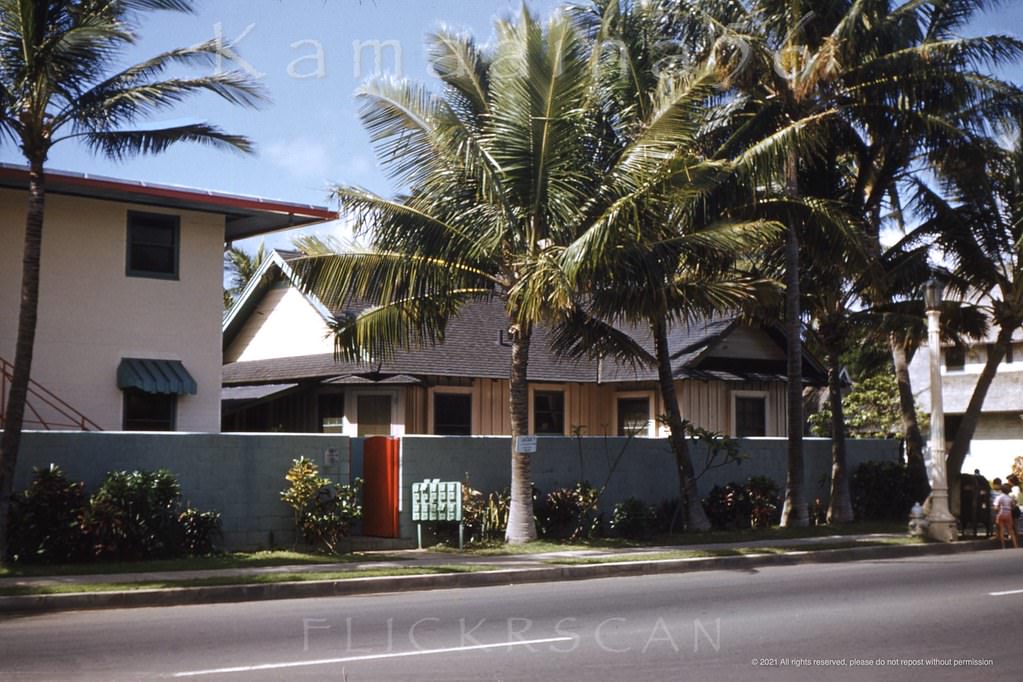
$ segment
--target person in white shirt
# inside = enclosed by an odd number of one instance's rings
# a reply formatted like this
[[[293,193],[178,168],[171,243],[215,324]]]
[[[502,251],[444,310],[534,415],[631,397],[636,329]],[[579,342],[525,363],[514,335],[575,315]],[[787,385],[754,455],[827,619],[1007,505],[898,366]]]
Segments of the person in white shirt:
[[[1001,493],[995,500],[994,504],[996,527],[1001,546],[1004,550],[1005,546],[1005,535],[1007,534],[1011,537],[1013,548],[1019,548],[1018,540],[1012,515],[1012,510],[1015,503],[1009,494],[1011,491],[1011,487],[1007,482],[1001,486]]]

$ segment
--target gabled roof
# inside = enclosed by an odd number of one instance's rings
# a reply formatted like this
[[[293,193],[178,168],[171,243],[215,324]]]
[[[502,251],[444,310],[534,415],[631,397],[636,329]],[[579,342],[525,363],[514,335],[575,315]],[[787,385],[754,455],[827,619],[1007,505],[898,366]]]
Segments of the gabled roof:
[[[225,241],[230,242],[278,230],[294,228],[335,219],[338,215],[325,207],[214,192],[206,190],[133,181],[58,170],[46,170],[46,185],[48,193],[108,200],[122,202],[219,214],[225,216],[226,227]],[[27,167],[0,163],[0,188],[27,189],[29,182]]]
[[[224,366],[223,384],[233,385],[318,380],[378,382],[394,375],[508,379],[510,371],[511,349],[507,337],[508,321],[502,301],[470,302],[448,321],[443,344],[397,353],[388,361],[369,363],[337,363],[332,353],[229,363]],[[707,357],[709,352],[742,324],[736,315],[717,315],[704,320],[672,325],[668,334],[675,377],[733,381],[784,381],[784,368],[762,361],[745,361],[741,358],[722,362],[720,358]],[[604,383],[650,382],[658,379],[655,368],[622,364],[608,359],[565,360],[550,353],[548,332],[540,325],[534,332],[528,368],[529,381]],[[232,342],[264,294],[281,276],[301,290],[300,282],[289,263],[301,254],[275,250],[259,269],[232,308],[226,313],[223,327],[224,349]],[[649,331],[644,326],[623,329],[652,355],[655,348]],[[804,364],[805,377],[812,383],[821,383],[824,376],[819,364],[806,352]],[[327,324],[343,311],[331,311],[314,296],[302,293]],[[786,343],[779,330],[766,330],[782,349]]]

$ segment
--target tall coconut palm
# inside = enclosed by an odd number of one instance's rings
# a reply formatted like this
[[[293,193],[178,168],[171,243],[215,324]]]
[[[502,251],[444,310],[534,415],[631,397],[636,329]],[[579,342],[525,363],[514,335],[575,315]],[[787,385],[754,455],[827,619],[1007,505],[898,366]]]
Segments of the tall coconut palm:
[[[959,473],[973,437],[986,395],[1007,352],[1014,332],[1023,327],[1023,134],[1022,117],[1013,131],[1011,142],[1006,145],[981,137],[942,152],[936,160],[942,192],[919,181],[916,208],[928,218],[923,227],[933,232],[944,254],[952,262],[953,288],[983,309],[996,332],[959,428],[947,455],[947,468],[952,488],[957,488]]]
[[[614,248],[624,234],[644,229],[643,207],[688,175],[712,179],[727,162],[692,165],[693,157],[678,153],[691,145],[693,110],[704,106],[716,82],[710,71],[666,76],[641,117],[624,116],[612,93],[601,85],[600,52],[591,51],[566,17],[556,13],[543,27],[524,9],[516,23],[498,22],[494,52],[483,53],[468,39],[441,32],[429,38],[431,59],[446,88],[440,97],[408,82],[377,81],[362,87],[363,120],[380,149],[381,160],[408,191],[393,201],[347,186],[335,190],[343,209],[353,212],[362,231],[372,230],[372,251],[312,256],[297,266],[306,284],[331,306],[355,297],[375,304],[352,319],[341,321],[336,347],[345,358],[385,355],[395,349],[442,339],[446,320],[469,300],[497,298],[504,301],[511,325],[510,407],[513,443],[528,430],[528,352],[536,323],[554,322],[575,310],[579,297],[563,267],[568,248],[578,252]],[[517,543],[534,538],[528,456],[512,444],[512,505],[506,539]]]
[[[1019,57],[1020,42],[1004,37],[960,38],[961,28],[985,3],[974,0],[917,1],[894,3],[889,0],[805,1],[762,0],[746,4],[723,0],[705,4],[712,28],[743,49],[734,50],[736,87],[757,95],[764,101],[764,114],[774,110],[781,121],[817,116],[831,139],[842,143],[860,167],[848,210],[865,222],[879,239],[886,213],[884,199],[891,195],[898,181],[913,173],[920,150],[943,146],[948,140],[1012,109],[1016,88],[991,77],[984,69]],[[797,340],[799,230],[790,230],[786,253],[787,321],[789,336],[789,474],[783,523],[790,523],[790,510],[798,512],[803,505],[799,432],[801,428]],[[814,156],[791,151],[787,156],[786,188],[791,196],[804,193],[805,178],[814,178]],[[873,252],[880,253],[879,241]]]
[[[560,354],[608,357],[655,368],[679,482],[679,497],[688,529],[700,531],[711,526],[701,504],[683,418],[678,400],[669,339],[670,327],[717,312],[734,311],[754,301],[771,284],[739,271],[734,264],[776,238],[779,225],[751,216],[752,191],[748,177],[738,177],[738,164],[721,148],[740,125],[728,107],[712,98],[690,109],[681,123],[692,132],[675,149],[676,162],[690,173],[658,188],[656,193],[632,206],[634,223],[628,232],[600,233],[617,227],[614,222],[597,224],[566,249],[560,261],[551,264],[551,272],[566,275],[577,292],[575,312],[556,326],[553,345]],[[706,68],[698,63],[675,61],[666,68],[660,10],[653,5],[612,1],[574,7],[574,21],[594,44],[603,86],[617,104],[617,126],[621,131],[642,130],[649,112],[656,108],[660,88],[676,74]],[[622,327],[651,342],[653,354],[634,340]]]
[[[5,555],[7,513],[19,449],[36,329],[46,191],[46,162],[53,146],[65,141],[80,141],[94,151],[114,159],[161,152],[175,143],[194,142],[248,152],[249,140],[204,123],[167,127],[139,128],[134,125],[147,115],[167,109],[189,96],[207,91],[235,104],[252,106],[263,98],[260,90],[244,76],[234,73],[159,79],[167,70],[185,66],[207,66],[232,55],[215,42],[169,51],[125,69],[115,70],[119,57],[136,39],[134,22],[140,12],[150,10],[191,11],[191,0],[0,0],[0,135],[20,147],[29,168],[29,185],[22,278],[22,291],[13,371],[0,448],[0,559]]]
[[[730,73],[731,84],[757,101],[757,114],[768,128],[773,126],[779,138],[792,138],[786,148],[771,140],[772,147],[778,147],[784,171],[775,189],[795,203],[801,198],[800,176],[806,174],[812,156],[809,149],[798,147],[792,134],[794,123],[803,121],[805,125],[823,123],[837,114],[834,100],[826,95],[841,72],[834,58],[836,46],[842,44],[858,16],[844,13],[845,3],[797,3],[766,0],[747,3],[725,0],[710,3],[682,2],[678,14],[706,18],[701,22],[671,20],[669,24],[721,36],[732,49],[714,52],[721,68]],[[787,477],[782,519],[783,526],[805,526],[810,524],[804,487],[803,434],[803,314],[800,295],[800,235],[807,213],[793,209],[786,218],[787,227],[783,255],[784,269],[787,376]]]

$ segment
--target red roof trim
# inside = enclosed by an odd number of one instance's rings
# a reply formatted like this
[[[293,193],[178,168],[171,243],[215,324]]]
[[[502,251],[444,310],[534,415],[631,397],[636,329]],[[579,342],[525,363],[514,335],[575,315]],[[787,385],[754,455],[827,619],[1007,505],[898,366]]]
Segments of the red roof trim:
[[[46,175],[67,186],[97,189],[114,190],[136,195],[199,203],[237,210],[276,213],[328,220],[337,218],[337,212],[321,207],[211,192],[202,190],[181,188],[138,182],[133,182],[101,177],[93,177],[56,171],[46,171]],[[7,165],[0,165],[0,177],[28,181],[28,170]]]

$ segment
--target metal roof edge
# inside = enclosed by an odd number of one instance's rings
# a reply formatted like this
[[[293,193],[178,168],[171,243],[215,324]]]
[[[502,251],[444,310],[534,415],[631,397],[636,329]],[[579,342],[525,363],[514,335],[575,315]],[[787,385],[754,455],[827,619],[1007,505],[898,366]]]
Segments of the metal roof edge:
[[[75,187],[118,190],[143,196],[173,198],[183,201],[202,202],[216,206],[268,213],[285,214],[323,220],[337,219],[337,212],[323,206],[282,201],[247,195],[232,194],[190,187],[127,180],[105,176],[54,169],[46,169],[45,175]],[[27,179],[28,173],[27,165],[0,163],[0,179]],[[60,195],[61,190],[50,190]],[[200,211],[205,209],[197,207]]]

